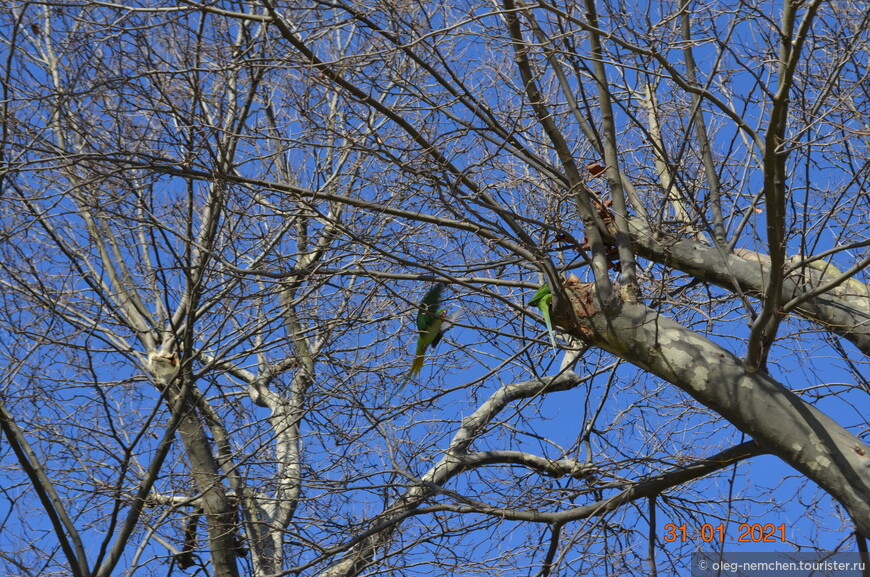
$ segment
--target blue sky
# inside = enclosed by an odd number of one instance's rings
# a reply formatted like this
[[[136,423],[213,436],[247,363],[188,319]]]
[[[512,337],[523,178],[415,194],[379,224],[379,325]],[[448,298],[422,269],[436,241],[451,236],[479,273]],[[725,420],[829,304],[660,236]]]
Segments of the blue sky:
[[[396,496],[401,468],[420,476],[440,457],[462,420],[500,385],[556,373],[559,363],[528,303],[540,279],[537,268],[475,232],[436,226],[380,209],[404,210],[473,223],[515,241],[510,230],[467,186],[433,163],[403,131],[325,81],[276,36],[260,44],[259,28],[192,11],[155,15],[103,8],[57,10],[50,37],[65,69],[58,89],[39,57],[45,50],[44,14],[22,4],[4,16],[2,56],[7,58],[13,22],[24,11],[7,77],[15,125],[4,151],[5,161],[22,163],[6,181],[0,221],[5,232],[0,292],[7,304],[0,335],[8,363],[36,345],[29,364],[0,390],[36,449],[47,461],[95,557],[99,540],[110,534],[113,498],[136,484],[169,418],[140,361],[146,351],[103,288],[109,277],[80,215],[95,214],[112,229],[136,290],[159,330],[167,328],[160,312],[179,304],[207,202],[219,188],[209,176],[233,131],[240,133],[233,164],[240,180],[219,185],[227,200],[203,295],[194,346],[253,372],[292,353],[276,293],[280,279],[331,225],[340,222],[338,235],[317,270],[304,279],[298,311],[310,337],[324,340],[301,426],[307,478],[299,514],[287,537],[289,562],[303,564],[318,554],[302,542],[337,544],[348,538],[340,522],[364,523]],[[583,238],[577,211],[557,177],[556,158],[527,104],[501,22],[486,6],[454,5],[429,13],[397,11],[401,38],[454,56],[426,60],[440,72],[449,63],[472,97],[493,111],[494,127],[398,53],[367,52],[384,39],[351,24],[311,42],[322,58],[343,66],[342,73],[410,119],[470,179],[516,213],[540,248],[586,281],[590,275],[573,248],[555,251],[551,226]],[[514,404],[473,444],[474,450],[520,450],[554,459],[588,457],[603,470],[600,483],[635,481],[745,441],[739,432],[677,389],[625,363],[573,389]],[[865,136],[866,105],[856,101],[854,117],[833,107],[855,92],[861,52],[845,65],[834,97],[825,93],[825,65],[846,41],[835,36],[839,12],[823,12],[801,90],[816,118],[794,117],[795,150],[790,158],[789,254],[814,253],[867,236]],[[690,531],[728,519],[727,537],[737,538],[740,523],[786,525],[788,543],[734,545],[746,550],[855,549],[851,526],[833,501],[777,458],[761,456],[659,498],[655,527],[660,567],[699,548],[699,543],[663,543],[666,524],[686,525]],[[535,574],[550,528],[476,516],[430,514],[407,520],[401,543],[420,539],[407,556],[427,575],[434,557],[474,575],[506,563],[509,574]],[[779,3],[731,6],[741,20],[723,45],[731,17],[697,18],[695,55],[704,76],[717,67],[708,89],[756,126],[769,112],[758,78],[773,84],[773,25],[760,16],[780,17]],[[866,395],[820,328],[803,321],[787,321],[771,354],[770,374],[860,436],[866,435]],[[741,356],[750,322],[737,299],[717,287],[688,287],[691,277],[641,260],[647,302]],[[239,378],[198,361],[199,387],[227,424],[240,469],[253,486],[273,491],[276,453],[267,409],[254,405]],[[705,111],[723,186],[723,209],[730,234],[748,214],[737,247],[765,252],[764,205],[753,201],[763,182],[758,158],[728,117],[707,102]],[[653,60],[620,51],[623,66],[608,61],[623,167],[650,205],[670,220],[648,142],[646,110],[637,101],[643,83],[661,72]],[[447,490],[549,511],[583,504],[619,491],[501,466],[459,475]],[[569,524],[564,530],[565,572],[584,567],[584,555],[608,554],[634,568],[647,556],[648,503],[640,500],[604,517]],[[695,137],[686,137],[688,98],[665,74],[657,86],[665,142],[686,204],[706,208],[708,190]],[[0,550],[37,565],[26,541],[53,542],[38,505],[4,443],[0,503]],[[437,271],[462,279],[450,288],[449,310],[462,309],[460,323],[429,358],[418,382],[393,395],[412,359],[416,304]],[[674,6],[659,4],[628,9],[601,5],[602,23],[628,42],[674,42]],[[601,161],[570,114],[551,71],[540,77],[579,165]],[[183,454],[175,448],[156,487],[163,496],[194,496]],[[70,152],[93,154],[69,172],[58,158],[62,147],[49,122],[57,94],[74,96],[64,101]],[[579,100],[595,103],[596,92],[583,57],[575,74],[564,55]],[[293,13],[304,36],[314,38],[335,11]],[[167,549],[153,539],[145,544],[146,573],[161,574]],[[591,349],[574,368],[581,376],[615,361],[611,356]],[[157,534],[177,544],[183,525],[183,513],[172,513]],[[864,254],[859,246],[831,257],[844,270]],[[276,188],[288,184],[324,194],[311,202]],[[64,255],[34,213],[52,224],[71,252]],[[677,44],[661,53],[680,71],[682,54]],[[339,218],[328,193],[353,199]],[[290,395],[292,372],[273,382],[274,390]],[[250,114],[233,125],[233,107],[248,103]],[[199,176],[187,180],[172,172],[184,163]],[[659,282],[686,292],[662,299]],[[569,39],[583,52],[587,36],[575,30]],[[49,295],[41,301],[20,287],[28,283]],[[100,319],[95,327],[76,321],[76,313]],[[607,197],[605,181],[590,179],[589,186]],[[155,523],[166,510],[156,506],[146,517]],[[598,410],[588,444],[580,440]],[[425,539],[435,527],[452,537]],[[27,211],[21,197],[31,198],[40,211]],[[586,113],[601,130],[595,105]],[[842,343],[850,358],[860,358],[852,345]],[[132,563],[132,544],[121,567]],[[33,344],[40,333],[55,339]],[[257,85],[254,99],[242,88]],[[448,493],[432,501],[453,503]],[[753,59],[741,69],[737,56]]]

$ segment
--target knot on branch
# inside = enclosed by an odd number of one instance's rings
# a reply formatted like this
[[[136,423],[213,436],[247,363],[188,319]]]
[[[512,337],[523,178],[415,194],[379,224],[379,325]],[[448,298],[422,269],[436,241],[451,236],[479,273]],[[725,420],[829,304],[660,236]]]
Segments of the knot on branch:
[[[611,301],[605,303],[597,291],[594,283],[582,282],[579,278],[572,274],[563,283],[563,287],[570,301],[573,319],[559,317],[558,323],[574,336],[580,339],[587,344],[598,345],[603,341],[611,342],[613,334],[609,320],[622,311],[624,303],[631,300],[625,293],[626,289],[615,283]]]
[[[592,323],[588,321],[598,313],[599,309],[596,303],[597,299],[594,284],[582,282],[579,278],[572,274],[563,282],[563,286],[572,306],[575,321],[571,327],[575,335],[585,342],[590,343],[594,341],[595,333]]]
[[[155,377],[159,385],[164,386],[169,385],[179,371],[180,363],[178,354],[174,352],[166,352],[160,350],[149,352],[146,361],[146,367]]]

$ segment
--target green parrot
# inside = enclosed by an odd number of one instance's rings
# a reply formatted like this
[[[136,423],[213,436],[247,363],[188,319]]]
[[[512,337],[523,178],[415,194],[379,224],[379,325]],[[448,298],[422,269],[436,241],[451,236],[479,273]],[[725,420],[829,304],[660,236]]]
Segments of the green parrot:
[[[423,366],[427,347],[434,349],[452,323],[452,317],[448,320],[445,308],[440,308],[442,304],[442,292],[446,284],[440,283],[430,288],[420,304],[417,319],[418,336],[414,361],[402,387],[409,380],[419,374]]]
[[[550,316],[550,308],[552,301],[552,295],[548,283],[543,283],[536,292],[528,306],[537,306],[540,310],[545,321],[548,331],[550,340],[554,351],[556,350],[556,344]]]

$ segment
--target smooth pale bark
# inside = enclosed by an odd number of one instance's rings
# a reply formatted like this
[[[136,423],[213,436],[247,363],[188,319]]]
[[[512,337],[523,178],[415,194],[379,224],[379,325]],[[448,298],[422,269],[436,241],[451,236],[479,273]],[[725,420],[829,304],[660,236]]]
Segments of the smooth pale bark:
[[[185,447],[192,476],[196,484],[207,523],[208,541],[211,558],[213,575],[217,577],[238,577],[239,573],[236,558],[236,516],[223,484],[222,477],[215,459],[208,439],[194,406],[188,403],[184,409],[185,413],[178,426],[178,433]]]
[[[619,311],[608,316],[603,313],[589,315],[592,287],[586,284],[569,282],[566,287],[581,321],[570,332],[677,386],[757,441],[764,449],[776,455],[815,482],[843,505],[863,534],[870,534],[870,448],[855,436],[767,374],[747,371],[740,358],[708,339],[641,304],[623,304]]]

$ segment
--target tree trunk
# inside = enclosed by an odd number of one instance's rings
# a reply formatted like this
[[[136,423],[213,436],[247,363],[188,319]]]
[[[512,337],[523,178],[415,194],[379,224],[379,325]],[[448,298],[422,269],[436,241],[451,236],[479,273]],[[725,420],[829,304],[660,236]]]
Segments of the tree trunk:
[[[870,448],[854,435],[765,373],[748,371],[739,358],[710,340],[643,305],[624,303],[616,313],[609,315],[600,312],[589,316],[589,302],[593,302],[591,285],[569,282],[569,292],[581,323],[572,333],[675,385],[752,437],[764,448],[804,474],[839,501],[849,513],[862,533],[870,533]]]

